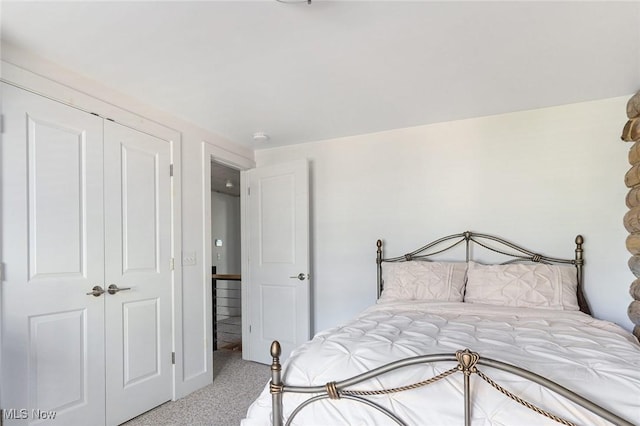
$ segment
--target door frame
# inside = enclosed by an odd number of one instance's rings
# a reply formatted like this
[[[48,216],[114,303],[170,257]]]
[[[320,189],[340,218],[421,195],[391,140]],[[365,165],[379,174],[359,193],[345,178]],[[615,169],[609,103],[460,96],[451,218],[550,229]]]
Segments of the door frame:
[[[182,254],[182,195],[181,168],[182,134],[178,131],[119,107],[115,105],[52,79],[64,80],[60,74],[60,70],[50,63],[40,64],[51,73],[51,79],[32,72],[8,62],[2,58],[0,81],[69,106],[148,134],[167,141],[170,145],[170,160],[173,167],[171,182],[171,256],[174,260],[174,267],[172,271],[172,288],[173,298],[171,303],[173,308],[172,321],[172,349],[176,354],[176,359],[181,358],[182,345],[177,344],[182,337],[182,313],[181,295],[183,290],[181,262],[175,260]],[[176,362],[172,374],[172,400],[182,397],[181,388],[182,366]],[[9,391],[0,387],[0,406],[4,400],[3,393]],[[2,318],[0,314],[0,343],[2,340]],[[0,375],[5,367],[0,356]],[[2,281],[2,270],[5,265],[0,264],[0,284]],[[109,95],[105,92],[98,91],[106,100]],[[3,301],[0,288],[0,305]]]
[[[202,244],[203,254],[202,268],[203,280],[203,285],[205,289],[206,315],[207,320],[205,327],[207,369],[209,379],[213,381],[213,330],[211,318],[213,314],[211,281],[212,259],[212,234],[211,225],[212,221],[211,202],[211,162],[213,161],[241,172],[241,178],[240,187],[241,195],[240,199],[241,229],[245,229],[246,207],[242,201],[242,194],[246,189],[242,172],[255,167],[255,162],[239,155],[234,154],[208,142],[202,141],[202,173],[203,227],[204,231]],[[243,278],[247,270],[245,249],[246,245],[245,238],[245,232],[241,232],[241,271]],[[241,308],[243,312],[247,312],[245,305],[244,286],[241,286]],[[245,349],[245,335],[249,330],[245,330],[246,322],[242,316],[243,353]]]

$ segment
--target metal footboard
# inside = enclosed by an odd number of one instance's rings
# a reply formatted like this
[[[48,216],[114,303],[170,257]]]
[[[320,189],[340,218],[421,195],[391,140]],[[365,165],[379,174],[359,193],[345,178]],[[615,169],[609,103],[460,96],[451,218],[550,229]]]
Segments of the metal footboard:
[[[366,398],[367,396],[387,394],[411,390],[434,383],[456,373],[462,373],[464,382],[463,392],[465,426],[471,426],[470,376],[475,374],[505,396],[539,414],[564,425],[575,426],[575,424],[553,413],[547,411],[515,395],[494,381],[477,367],[487,366],[511,373],[536,383],[556,393],[617,426],[634,426],[634,424],[624,419],[566,388],[537,374],[510,364],[488,358],[483,358],[467,349],[458,351],[454,354],[436,354],[412,357],[390,363],[372,370],[338,382],[330,382],[323,386],[290,386],[282,383],[280,359],[281,349],[279,341],[273,341],[270,351],[272,357],[270,391],[272,396],[273,426],[290,425],[297,414],[308,405],[323,399],[348,399],[368,406],[380,412],[397,424],[405,426],[405,421],[384,407]],[[349,387],[397,369],[419,364],[433,363],[434,362],[457,362],[454,367],[438,375],[424,381],[395,388],[376,390],[353,390]],[[283,416],[283,393],[295,393],[316,394],[303,402],[294,409],[285,422]]]

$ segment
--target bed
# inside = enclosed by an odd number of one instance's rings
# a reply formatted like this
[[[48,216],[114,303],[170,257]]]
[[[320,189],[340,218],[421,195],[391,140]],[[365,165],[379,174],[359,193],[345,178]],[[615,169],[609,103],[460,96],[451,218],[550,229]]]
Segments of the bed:
[[[377,241],[378,302],[345,324],[318,333],[313,339],[294,350],[282,367],[278,341],[271,345],[271,380],[249,409],[242,425],[425,425],[640,425],[640,346],[635,336],[613,323],[592,318],[583,291],[583,237],[577,236],[572,258],[554,258],[531,251],[494,235],[466,232],[439,238],[403,256],[384,258],[382,241]]]

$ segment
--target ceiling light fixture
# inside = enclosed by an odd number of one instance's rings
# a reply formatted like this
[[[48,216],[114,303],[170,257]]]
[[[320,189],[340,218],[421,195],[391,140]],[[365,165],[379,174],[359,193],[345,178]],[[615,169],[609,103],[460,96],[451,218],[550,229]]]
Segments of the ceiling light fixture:
[[[257,132],[253,134],[253,140],[257,142],[266,142],[270,140],[270,136],[263,132]]]
[[[233,182],[229,179],[228,178],[225,184],[225,187],[228,188],[233,188],[234,186]]]

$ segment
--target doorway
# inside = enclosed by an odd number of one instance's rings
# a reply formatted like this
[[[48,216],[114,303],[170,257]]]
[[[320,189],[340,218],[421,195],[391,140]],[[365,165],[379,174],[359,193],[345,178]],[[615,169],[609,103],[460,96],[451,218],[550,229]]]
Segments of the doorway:
[[[241,238],[240,185],[240,174],[238,170],[215,161],[211,161],[211,229],[212,305],[213,351],[242,351],[241,269]]]

